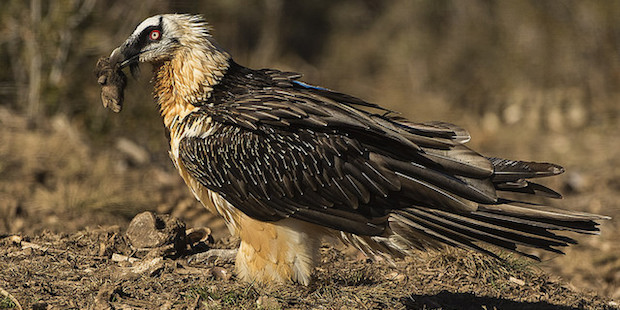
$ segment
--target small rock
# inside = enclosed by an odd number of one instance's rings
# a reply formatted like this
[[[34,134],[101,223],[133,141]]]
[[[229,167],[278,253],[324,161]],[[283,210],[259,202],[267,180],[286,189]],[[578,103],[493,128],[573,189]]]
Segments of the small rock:
[[[226,281],[230,279],[232,275],[231,274],[227,269],[220,267],[214,267],[211,271],[212,274],[216,279],[220,280],[224,280]]]
[[[126,233],[130,243],[134,248],[140,249],[161,247],[172,244],[177,253],[183,253],[187,245],[187,241],[185,231],[185,224],[181,221],[168,215],[159,215],[149,211],[138,214],[134,218],[130,223]]]
[[[22,239],[21,236],[15,235],[13,235],[8,237],[5,239],[11,243],[11,244],[20,246],[21,244]]]
[[[281,309],[281,306],[276,298],[270,296],[262,295],[264,296],[260,296],[256,301],[256,304],[258,309]]]

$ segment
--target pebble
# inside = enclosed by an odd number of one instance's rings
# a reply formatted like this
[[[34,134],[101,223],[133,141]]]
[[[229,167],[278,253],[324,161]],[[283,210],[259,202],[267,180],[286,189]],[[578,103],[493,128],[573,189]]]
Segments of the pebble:
[[[127,230],[126,235],[132,247],[139,249],[150,248],[156,248],[171,244],[173,244],[178,253],[184,251],[187,246],[187,242],[184,223],[176,218],[166,215],[161,215],[147,211],[136,215],[131,221]]]
[[[256,300],[256,302],[257,308],[262,309],[281,309],[281,306],[277,299],[274,297],[263,295]]]
[[[231,274],[228,270],[222,267],[213,267],[211,271],[212,275],[217,279],[220,280],[224,280],[226,281],[230,279],[232,275]]]

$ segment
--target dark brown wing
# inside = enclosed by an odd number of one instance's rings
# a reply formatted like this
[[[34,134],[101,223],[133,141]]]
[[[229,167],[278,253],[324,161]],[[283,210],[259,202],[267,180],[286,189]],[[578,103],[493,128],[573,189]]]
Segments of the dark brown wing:
[[[475,210],[477,203],[496,203],[492,182],[488,178],[492,173],[490,162],[453,141],[445,129],[434,137],[431,130],[422,125],[414,130],[426,133],[426,137],[405,131],[404,125],[310,94],[285,92],[280,90],[265,90],[238,99],[235,103],[202,108],[200,112],[188,116],[188,127],[193,122],[203,122],[208,116],[213,123],[212,133],[205,137],[187,137],[180,142],[180,157],[189,172],[205,186],[222,194],[228,201],[247,214],[260,220],[276,220],[286,217],[293,217],[333,228],[358,234],[371,235],[381,234],[385,228],[387,216],[391,210],[412,205],[423,205],[449,210]],[[420,145],[429,144],[429,140],[446,148],[451,145],[462,158],[475,156],[475,160],[463,160],[449,169],[442,169]],[[458,164],[463,166],[461,175],[483,175],[488,179],[471,182],[471,178],[455,174]],[[473,166],[471,162],[482,162],[483,167]]]
[[[481,241],[521,253],[516,246],[523,245],[557,252],[556,247],[574,243],[573,239],[554,234],[550,230],[569,230],[584,233],[598,232],[596,221],[606,217],[547,208],[504,199],[498,193],[509,192],[523,193],[530,196],[541,194],[556,196],[552,190],[528,181],[528,178],[559,174],[563,169],[551,164],[518,162],[483,157],[463,145],[469,138],[469,133],[459,127],[444,123],[412,123],[389,113],[375,114],[358,108],[378,108],[352,97],[282,77],[276,84],[247,83],[254,86],[243,89],[240,85],[249,74],[245,74],[234,87],[229,86],[218,95],[226,100],[203,105],[199,111],[189,115],[184,122],[189,126],[194,122],[212,122],[208,135],[187,136],[180,142],[180,157],[187,170],[204,186],[219,193],[238,209],[259,220],[270,221],[291,217],[358,235],[396,235],[405,240],[423,235],[441,242],[488,252],[475,243]]]

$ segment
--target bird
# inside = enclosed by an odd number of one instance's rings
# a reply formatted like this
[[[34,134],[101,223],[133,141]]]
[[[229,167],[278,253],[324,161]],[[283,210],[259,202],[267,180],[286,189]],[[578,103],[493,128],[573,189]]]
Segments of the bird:
[[[121,45],[113,50],[109,57],[110,62],[120,68],[136,69],[140,63],[151,63],[153,68],[153,96],[162,118],[170,146],[169,157],[194,196],[210,211],[222,216],[230,232],[241,240],[235,258],[235,270],[238,278],[249,282],[310,284],[322,240],[336,238],[373,258],[393,259],[414,255],[416,251],[451,246],[473,250],[497,257],[499,251],[508,251],[539,259],[531,249],[563,254],[561,248],[577,243],[575,239],[563,233],[599,234],[599,222],[610,217],[550,207],[536,202],[539,197],[562,198],[559,193],[531,180],[535,178],[554,176],[565,172],[561,166],[550,163],[513,160],[483,156],[465,145],[470,139],[469,133],[459,126],[444,122],[413,122],[382,106],[336,91],[304,82],[300,74],[272,69],[252,69],[236,63],[228,52],[214,40],[211,27],[200,14],[162,14],[146,18]]]

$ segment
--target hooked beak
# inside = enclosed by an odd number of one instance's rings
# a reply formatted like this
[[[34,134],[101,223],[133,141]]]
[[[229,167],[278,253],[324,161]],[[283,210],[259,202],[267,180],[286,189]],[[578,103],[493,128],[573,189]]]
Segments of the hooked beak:
[[[125,60],[124,57],[121,52],[121,48],[120,47],[116,47],[112,52],[109,57],[110,63],[114,66],[116,66],[119,62],[123,62]]]
[[[118,65],[121,69],[133,63],[137,63],[138,61],[138,55],[125,55],[127,54],[126,50],[123,46],[115,48],[110,55],[109,60],[110,58],[110,63],[114,66]]]
[[[130,66],[130,70],[135,79],[139,74],[139,57],[140,53],[133,51],[133,49],[125,44],[113,50],[109,57],[110,64],[114,67],[118,67],[120,69]]]

